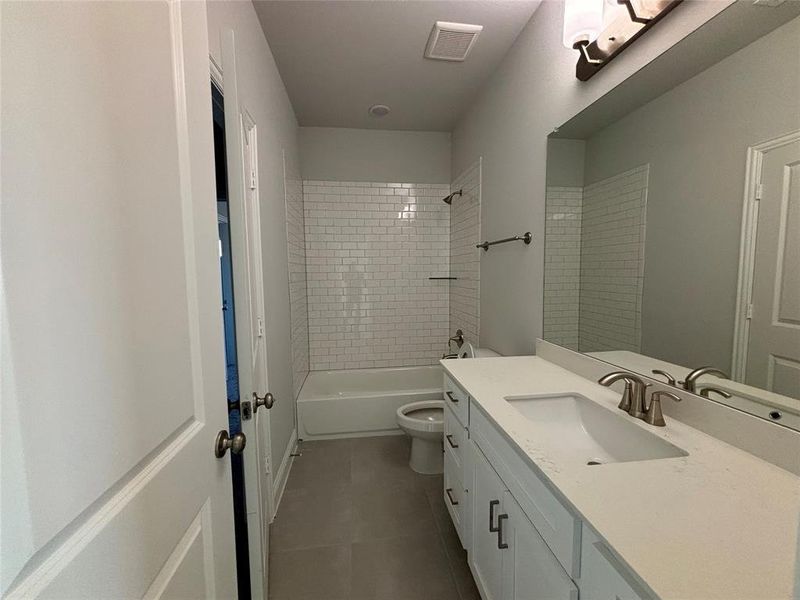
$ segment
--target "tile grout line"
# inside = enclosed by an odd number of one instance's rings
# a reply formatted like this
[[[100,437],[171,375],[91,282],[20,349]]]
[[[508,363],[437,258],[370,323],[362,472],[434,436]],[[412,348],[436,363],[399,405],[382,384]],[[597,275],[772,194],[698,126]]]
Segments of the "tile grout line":
[[[441,548],[444,553],[451,580],[456,594],[460,600],[464,600],[464,599],[459,588],[454,569],[450,556],[447,550],[447,544],[440,526],[434,515],[434,521],[438,540]],[[431,511],[435,516],[435,508],[432,503],[432,500],[426,492],[425,496]]]

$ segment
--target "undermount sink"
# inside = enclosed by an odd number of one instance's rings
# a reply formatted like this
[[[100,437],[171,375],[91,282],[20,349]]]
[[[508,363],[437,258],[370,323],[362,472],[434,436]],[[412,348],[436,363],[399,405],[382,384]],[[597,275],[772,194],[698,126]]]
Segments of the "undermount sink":
[[[545,427],[542,442],[549,447],[556,448],[566,459],[580,461],[589,465],[683,457],[688,453],[623,417],[576,393],[566,393],[557,395],[525,396],[510,396],[504,398],[527,419]]]

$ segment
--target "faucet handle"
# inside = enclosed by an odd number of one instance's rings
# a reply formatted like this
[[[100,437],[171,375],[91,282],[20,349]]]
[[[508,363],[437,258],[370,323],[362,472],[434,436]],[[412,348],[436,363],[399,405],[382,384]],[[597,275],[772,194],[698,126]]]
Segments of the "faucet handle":
[[[699,394],[706,398],[710,398],[709,393],[712,392],[716,393],[727,399],[731,398],[731,394],[726,391],[712,386],[707,386],[709,387],[704,387],[700,390]]]
[[[660,369],[654,369],[650,372],[655,375],[659,375],[664,376],[667,380],[667,384],[674,387],[676,386],[676,378],[670,374],[670,373]]]
[[[655,391],[651,396],[650,404],[645,414],[644,420],[647,423],[654,426],[662,427],[666,425],[661,408],[661,397],[668,397],[679,403],[682,399],[674,393],[666,391]]]

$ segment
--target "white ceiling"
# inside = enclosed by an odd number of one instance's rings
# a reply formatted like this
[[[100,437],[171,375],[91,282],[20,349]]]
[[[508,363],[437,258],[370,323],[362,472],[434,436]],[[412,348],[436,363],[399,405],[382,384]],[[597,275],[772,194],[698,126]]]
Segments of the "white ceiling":
[[[300,124],[308,126],[451,131],[459,116],[506,53],[539,4],[540,0],[255,0],[254,4]],[[437,20],[483,25],[483,30],[465,62],[434,61],[422,57],[432,27]],[[388,104],[392,112],[382,119],[370,116],[367,109],[373,104]]]

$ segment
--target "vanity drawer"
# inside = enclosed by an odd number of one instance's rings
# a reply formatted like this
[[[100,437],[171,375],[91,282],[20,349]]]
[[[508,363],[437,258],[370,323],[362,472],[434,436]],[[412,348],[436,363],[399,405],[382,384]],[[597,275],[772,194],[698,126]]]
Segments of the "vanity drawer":
[[[444,411],[444,442],[445,454],[451,455],[459,470],[463,475],[463,470],[464,462],[463,458],[467,437],[467,432],[465,428],[457,418],[453,410],[447,405]]]
[[[470,416],[470,437],[480,448],[506,485],[508,489],[566,571],[573,578],[579,577],[580,569],[580,547],[581,521],[568,510],[550,488],[535,472],[533,466],[523,459],[477,406],[472,406]]]
[[[579,583],[580,596],[581,600],[642,600],[652,598],[652,594],[648,593],[633,577],[627,568],[622,565],[613,555],[608,548],[596,535],[592,530],[584,525],[582,538],[581,561],[581,575]]]
[[[451,454],[445,451],[444,460],[444,472],[443,476],[444,488],[443,492],[444,496],[444,501],[463,546],[464,545],[463,520],[465,501],[465,495],[464,486],[462,482],[462,472],[459,466],[457,466]]]
[[[450,407],[458,420],[466,427],[468,424],[469,398],[467,394],[456,385],[449,376],[444,375],[444,390],[443,397],[446,405]]]

